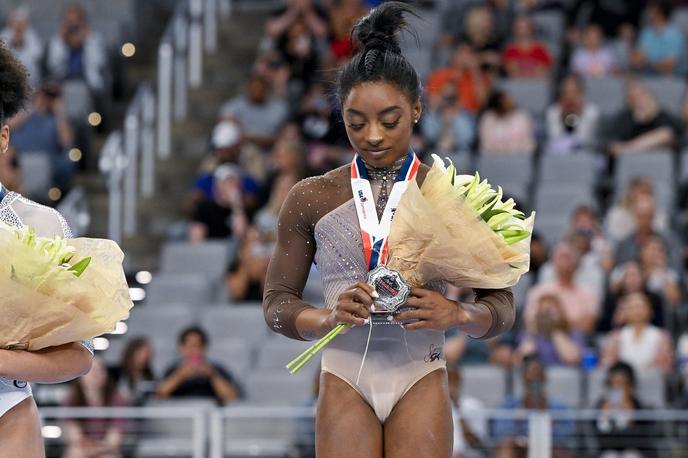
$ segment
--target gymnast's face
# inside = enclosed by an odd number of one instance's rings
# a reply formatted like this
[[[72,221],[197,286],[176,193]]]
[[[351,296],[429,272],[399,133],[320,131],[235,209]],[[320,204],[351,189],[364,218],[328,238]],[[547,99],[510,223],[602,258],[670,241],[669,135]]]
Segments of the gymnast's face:
[[[422,109],[420,101],[411,102],[403,91],[393,84],[382,82],[364,82],[352,88],[343,103],[343,114],[347,135],[352,145],[368,165],[379,168],[392,166],[395,161],[408,153],[414,120],[419,119]]]

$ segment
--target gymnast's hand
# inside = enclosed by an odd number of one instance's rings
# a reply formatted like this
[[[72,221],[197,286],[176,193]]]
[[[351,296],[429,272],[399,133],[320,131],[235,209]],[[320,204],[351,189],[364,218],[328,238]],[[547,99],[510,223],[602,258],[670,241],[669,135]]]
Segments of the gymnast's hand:
[[[450,328],[458,326],[465,323],[468,319],[468,314],[463,308],[460,303],[450,300],[440,293],[432,290],[420,288],[412,288],[410,296],[404,306],[413,308],[398,313],[394,316],[398,321],[405,322],[411,320],[417,320],[413,322],[404,324],[404,328],[408,330],[425,329],[444,331]]]
[[[342,323],[352,326],[361,326],[365,324],[365,319],[369,318],[370,314],[370,307],[373,303],[374,288],[366,283],[358,282],[339,295],[337,302],[327,319],[328,325],[333,328]]]

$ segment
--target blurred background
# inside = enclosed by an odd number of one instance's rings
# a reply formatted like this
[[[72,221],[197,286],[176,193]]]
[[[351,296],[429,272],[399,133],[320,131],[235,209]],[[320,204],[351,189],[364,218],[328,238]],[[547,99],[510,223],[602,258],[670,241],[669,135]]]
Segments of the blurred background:
[[[299,180],[349,162],[352,156],[331,85],[338,66],[351,56],[350,29],[377,2],[361,0],[92,0],[87,2],[0,0],[0,38],[17,53],[30,71],[35,92],[27,109],[8,122],[12,130],[10,154],[0,157],[0,181],[9,188],[62,211],[77,236],[109,237],[122,243],[135,308],[113,333],[96,339],[96,361],[91,373],[69,384],[35,386],[49,456],[83,457],[226,456],[313,457],[313,406],[317,396],[317,362],[290,377],[282,366],[307,346],[269,332],[260,307],[266,267],[273,248],[279,209],[291,187]],[[483,342],[449,331],[445,347],[455,415],[455,456],[620,456],[688,456],[688,344],[685,270],[688,251],[688,100],[686,96],[688,1],[496,0],[414,0],[420,18],[408,18],[416,34],[404,34],[402,48],[424,81],[424,113],[412,140],[416,151],[426,162],[432,152],[451,158],[463,174],[478,171],[516,200],[520,209],[537,211],[530,272],[514,287],[518,320],[511,333]],[[312,304],[322,304],[322,287],[314,267],[303,295]],[[454,288],[448,293],[454,299],[470,300],[470,291]]]

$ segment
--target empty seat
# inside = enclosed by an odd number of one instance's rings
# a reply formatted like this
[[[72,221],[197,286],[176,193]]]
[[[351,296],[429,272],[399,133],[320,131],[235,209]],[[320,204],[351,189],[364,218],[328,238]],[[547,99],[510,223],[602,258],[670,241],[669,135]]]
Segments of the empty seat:
[[[195,317],[192,309],[182,304],[168,304],[163,310],[155,307],[142,306],[134,307],[129,318],[126,322],[128,327],[127,338],[138,336],[143,336],[152,338],[157,336],[161,337],[168,338],[175,342],[180,331],[194,323]]]
[[[282,336],[278,336],[269,340],[260,346],[257,357],[257,363],[255,370],[260,371],[277,373],[284,370],[286,375],[285,367],[287,363],[295,358],[304,351],[311,346],[315,342],[304,342],[286,338]],[[314,374],[319,368],[320,355],[315,355],[299,372]]]
[[[256,372],[251,373],[246,377],[245,388],[247,396],[247,401],[253,404],[270,405],[301,405],[313,396],[314,379],[311,374],[299,373],[291,375],[286,370],[283,372],[270,373]]]
[[[548,246],[552,247],[557,243],[564,234],[569,225],[569,220],[557,216],[551,217],[544,215],[537,214],[535,220],[534,231],[536,232],[544,239]]]
[[[550,217],[558,217],[568,221],[573,211],[580,205],[587,205],[595,207],[595,201],[592,190],[589,186],[584,183],[577,185],[570,184],[566,185],[558,185],[554,183],[541,183],[537,190],[535,202],[535,209],[537,213],[536,219],[541,216]]]
[[[507,393],[507,373],[505,369],[496,366],[486,365],[477,365],[464,368],[462,372],[462,394],[474,397],[482,401],[488,407],[499,407],[505,400]]]
[[[228,338],[224,339],[213,339],[209,341],[208,358],[209,360],[220,365],[230,372],[238,380],[242,383],[245,375],[250,369],[251,363],[254,358],[250,345],[242,339],[238,338]]]
[[[600,110],[600,113],[604,116],[608,116],[613,115],[623,108],[625,101],[625,84],[623,79],[616,77],[607,77],[603,78],[586,78],[585,83],[585,94],[586,100],[596,104]]]
[[[529,272],[524,274],[514,286],[512,286],[512,292],[514,296],[514,301],[516,309],[519,310],[524,308],[528,291],[532,285],[533,282],[532,279],[533,274]]]
[[[180,302],[186,303],[191,307],[198,306],[212,301],[215,297],[215,286],[209,278],[202,274],[187,273],[185,274],[159,274],[153,277],[151,282],[146,289],[146,303],[163,306],[169,303]]]
[[[546,79],[528,78],[515,78],[513,79],[501,80],[498,84],[500,88],[510,94],[519,107],[528,111],[537,118],[542,118],[550,102],[551,90],[550,82]]]
[[[24,195],[39,201],[46,201],[48,196],[48,191],[52,185],[52,162],[49,154],[45,152],[36,151],[34,152],[20,152],[18,155],[18,160],[21,176],[22,188]]]
[[[544,154],[540,163],[540,183],[554,183],[558,184],[562,183],[591,184],[595,181],[598,159],[594,153],[584,152],[568,155],[550,154]]]
[[[686,90],[686,86],[685,82],[682,78],[672,77],[649,77],[641,80],[656,97],[661,107],[670,113],[676,115],[680,115]]]
[[[546,369],[546,388],[548,397],[550,397],[565,404],[569,407],[575,408],[582,405],[583,398],[582,394],[583,390],[583,375],[579,368],[562,366],[554,366]],[[514,396],[520,399],[523,395],[523,383],[520,371],[516,370],[513,375],[514,389]]]
[[[498,185],[502,187],[505,193],[515,198],[522,207],[529,197],[528,192],[533,173],[533,160],[531,156],[525,155],[497,155],[483,154],[478,157],[478,162],[477,169],[482,179],[486,177],[495,190]]]
[[[200,322],[209,334],[211,338],[216,340],[234,338],[244,339],[249,344],[262,342],[268,335],[271,332],[266,324],[261,306],[248,305],[239,307],[221,307],[205,308],[202,313]]]
[[[208,241],[201,243],[171,242],[166,243],[162,248],[160,267],[161,273],[193,273],[207,275],[212,281],[219,281],[224,275],[227,269],[229,256],[229,244],[225,241]]]
[[[673,152],[666,149],[646,152],[623,155],[617,158],[615,177],[615,196],[618,201],[625,191],[629,183],[634,177],[643,176],[648,178],[654,183],[655,189],[655,196],[659,205],[667,205],[669,209],[673,203],[674,173],[675,165]]]

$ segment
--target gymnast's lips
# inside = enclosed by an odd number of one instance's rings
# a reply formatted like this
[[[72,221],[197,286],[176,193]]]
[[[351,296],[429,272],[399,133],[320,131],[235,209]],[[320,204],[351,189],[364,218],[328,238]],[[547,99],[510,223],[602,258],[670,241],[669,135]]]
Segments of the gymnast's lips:
[[[364,151],[368,154],[372,155],[374,157],[378,157],[383,155],[389,152],[393,148],[383,148],[379,149],[364,149]]]

